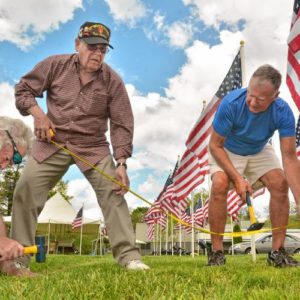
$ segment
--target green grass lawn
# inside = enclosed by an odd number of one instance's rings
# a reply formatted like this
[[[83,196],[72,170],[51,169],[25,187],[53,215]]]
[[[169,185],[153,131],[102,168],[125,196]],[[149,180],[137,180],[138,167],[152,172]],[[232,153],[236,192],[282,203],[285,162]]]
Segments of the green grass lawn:
[[[253,263],[250,256],[243,255],[227,256],[227,265],[220,267],[206,267],[206,257],[202,256],[196,257],[179,257],[175,256],[147,257],[142,258],[152,269],[145,272],[127,271],[119,267],[110,256],[99,257],[91,256],[49,255],[45,264],[32,263],[32,270],[42,275],[34,278],[16,278],[0,275],[0,299],[73,299],[156,299],[273,299],[300,299],[300,268],[291,268],[279,269],[267,266],[266,261],[266,255],[258,255],[257,262]],[[300,259],[298,254],[296,258]]]

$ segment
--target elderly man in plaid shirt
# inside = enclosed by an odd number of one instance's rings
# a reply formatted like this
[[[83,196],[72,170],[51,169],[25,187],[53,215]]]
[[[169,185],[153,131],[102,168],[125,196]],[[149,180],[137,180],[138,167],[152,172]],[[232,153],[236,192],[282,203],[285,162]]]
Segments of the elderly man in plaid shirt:
[[[12,237],[25,246],[33,244],[38,216],[45,204],[48,192],[66,172],[71,164],[76,164],[93,187],[104,216],[112,249],[113,256],[120,265],[130,270],[145,270],[150,268],[141,262],[139,250],[135,245],[135,237],[127,204],[123,196],[127,191],[103,177],[96,171],[81,161],[50,143],[50,128],[55,132],[54,140],[61,145],[118,180],[127,187],[129,186],[126,161],[132,155],[133,123],[133,116],[129,99],[123,82],[119,76],[104,60],[106,54],[111,47],[110,40],[111,30],[102,23],[85,22],[81,27],[75,42],[76,53],[64,55],[57,55],[49,57],[37,64],[34,69],[21,78],[15,89],[16,106],[22,115],[31,115],[34,120],[34,132],[37,139],[33,144],[32,156],[27,163],[15,191],[13,203]],[[36,97],[42,97],[46,90],[48,112],[45,114],[36,101]],[[111,156],[108,142],[105,135],[108,129],[108,121],[110,130],[110,138],[113,151]],[[29,264],[29,257],[18,259],[19,264],[27,268]]]

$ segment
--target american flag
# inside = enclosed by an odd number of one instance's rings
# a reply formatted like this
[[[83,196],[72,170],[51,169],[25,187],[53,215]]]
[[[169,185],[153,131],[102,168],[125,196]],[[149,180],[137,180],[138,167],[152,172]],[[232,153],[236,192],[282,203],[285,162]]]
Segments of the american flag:
[[[242,72],[240,50],[239,50],[227,74],[215,95],[203,111],[191,132],[186,142],[186,150],[181,160],[177,171],[174,178],[174,192],[178,199],[183,199],[204,181],[205,175],[209,172],[208,163],[208,153],[207,148],[211,130],[211,125],[217,108],[222,98],[228,94],[229,92],[242,86]]]
[[[299,116],[296,129],[296,150],[298,159],[300,159],[300,114]]]
[[[167,210],[162,204],[164,198],[166,193],[168,193],[171,191],[167,191],[168,187],[173,184],[172,176],[173,174],[170,174],[167,179],[162,190],[152,205],[145,214],[144,219],[144,220],[147,224],[147,234],[148,240],[153,240],[155,232],[155,224],[158,223],[165,228],[166,224],[166,215],[162,212]],[[177,168],[178,162],[177,162],[174,169],[173,173],[174,173]]]
[[[189,224],[189,226],[187,226],[183,225],[184,228],[187,233],[190,233],[192,230],[192,219],[190,205],[183,213],[181,216],[181,220],[184,221],[184,222]]]
[[[157,199],[148,210],[145,214],[144,217],[144,221],[147,223],[151,223],[155,221],[153,220],[157,220],[161,217],[162,213],[161,209],[160,208],[159,198],[157,198]]]
[[[168,184],[166,189],[161,198],[161,206],[162,210],[163,210],[168,213],[168,212],[171,213],[177,217],[180,218],[181,212],[185,210],[188,203],[187,199],[178,198],[174,191],[174,184],[173,179],[177,171],[179,164],[179,160],[178,160],[171,175],[169,176],[168,180]]]
[[[82,226],[83,212],[83,207],[81,207],[73,221],[71,227],[72,225],[72,229],[74,229],[78,227]]]
[[[197,204],[196,205],[194,209],[194,221],[196,226],[200,226],[203,227],[203,205],[202,198],[200,195],[200,197]]]
[[[300,13],[299,9],[300,5],[300,0],[295,0],[294,2],[292,19],[290,33],[288,39],[288,55],[287,74],[286,81],[293,99],[300,112],[300,86],[299,82],[300,74],[300,42],[300,22],[299,17]]]
[[[153,240],[155,235],[154,236],[155,232],[155,224],[154,222],[150,224],[148,224],[147,231],[147,238],[150,242],[151,241]]]
[[[231,190],[228,192],[227,199],[227,208],[228,214],[230,217],[231,215],[234,220],[238,220],[238,213],[241,207],[245,205],[245,204],[235,190]],[[197,210],[196,212],[195,219],[195,223],[200,226],[203,226],[206,222],[207,224],[208,217],[208,213],[209,199],[207,199],[203,207]],[[261,188],[261,189],[257,190],[253,193],[252,197],[255,198],[265,193],[265,187]]]
[[[202,209],[202,203],[201,194],[193,209],[193,213],[192,214],[188,213],[190,212],[190,209],[188,209],[184,212],[182,216],[182,220],[190,224],[190,227],[186,227],[186,232],[190,233],[192,230],[192,225],[194,222],[194,226],[202,226],[203,219],[202,212],[201,207]]]

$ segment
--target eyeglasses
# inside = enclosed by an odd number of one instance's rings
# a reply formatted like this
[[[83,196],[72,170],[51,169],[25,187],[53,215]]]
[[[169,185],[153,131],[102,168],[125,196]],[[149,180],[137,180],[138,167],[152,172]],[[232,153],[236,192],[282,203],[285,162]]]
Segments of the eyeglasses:
[[[103,54],[105,54],[109,52],[109,48],[106,46],[102,46],[98,44],[87,44],[86,42],[86,45],[89,51],[96,52],[98,50]]]
[[[11,141],[13,148],[13,156],[12,160],[14,164],[20,164],[22,161],[22,157],[18,150],[14,141],[11,135],[8,130],[5,130],[5,132],[6,132],[8,136]]]

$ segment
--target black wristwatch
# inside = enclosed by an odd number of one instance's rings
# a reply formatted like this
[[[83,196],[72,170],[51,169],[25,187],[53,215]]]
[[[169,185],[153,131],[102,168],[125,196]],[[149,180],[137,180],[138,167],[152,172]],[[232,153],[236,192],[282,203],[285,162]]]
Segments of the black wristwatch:
[[[124,162],[118,162],[116,166],[118,168],[120,166],[124,166],[126,171],[127,169],[127,164]]]

